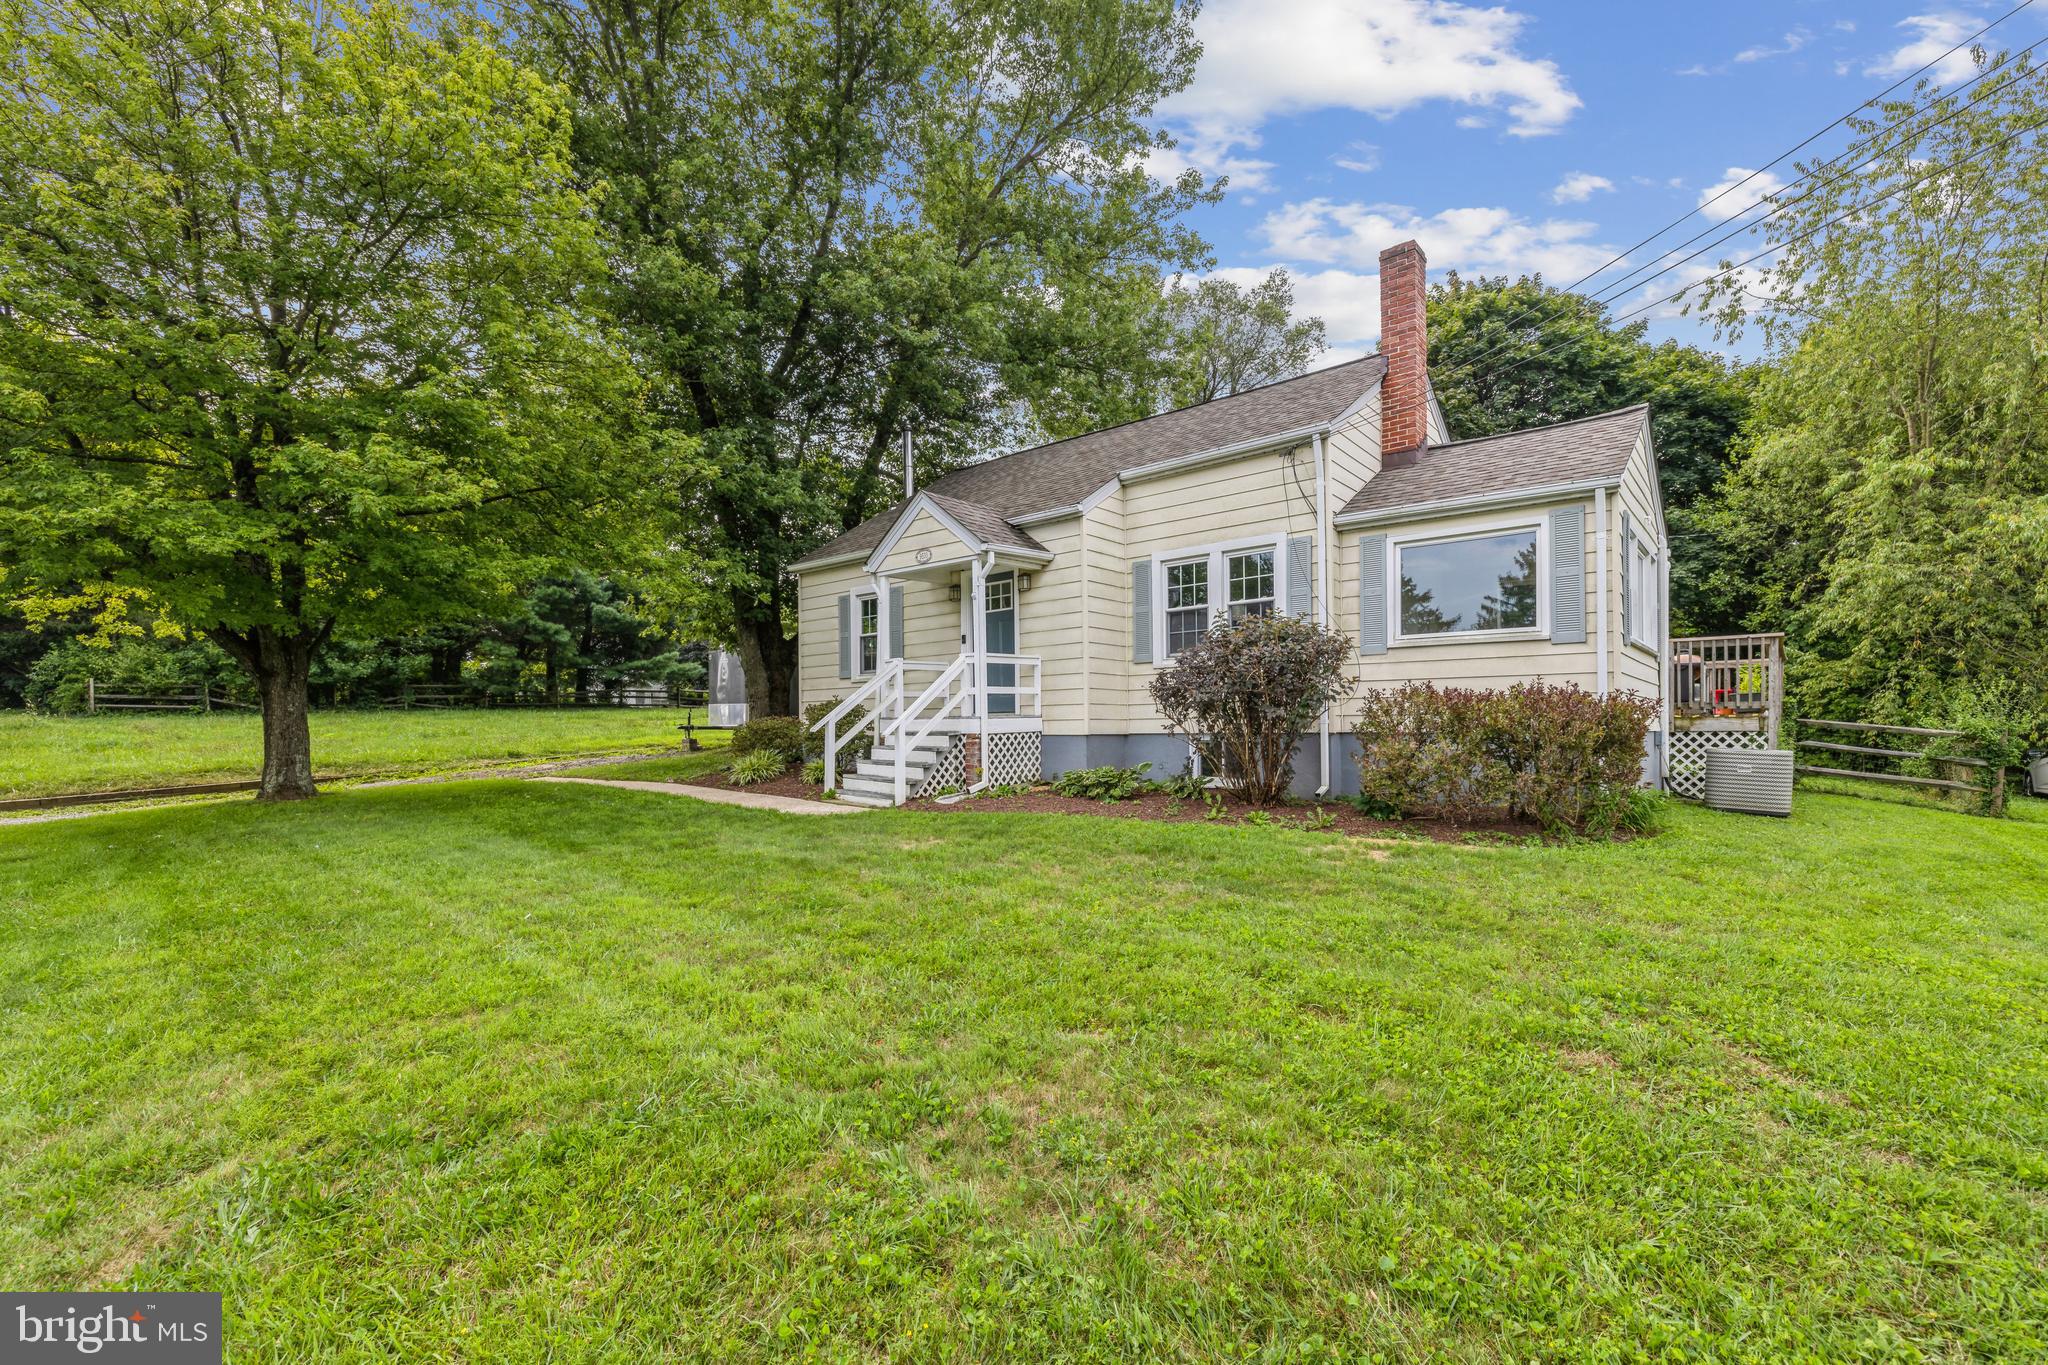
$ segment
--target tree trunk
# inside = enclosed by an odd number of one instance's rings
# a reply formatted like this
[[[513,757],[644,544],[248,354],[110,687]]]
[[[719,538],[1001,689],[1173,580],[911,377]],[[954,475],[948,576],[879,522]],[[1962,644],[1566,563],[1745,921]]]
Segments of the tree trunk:
[[[302,637],[280,637],[268,630],[258,633],[254,672],[262,709],[264,754],[259,801],[288,801],[308,799],[316,795],[311,758],[308,678],[312,653],[312,641]]]
[[[796,644],[784,637],[778,616],[771,625],[744,618],[737,622],[737,651],[745,674],[750,717],[793,714],[794,683],[796,668]]]

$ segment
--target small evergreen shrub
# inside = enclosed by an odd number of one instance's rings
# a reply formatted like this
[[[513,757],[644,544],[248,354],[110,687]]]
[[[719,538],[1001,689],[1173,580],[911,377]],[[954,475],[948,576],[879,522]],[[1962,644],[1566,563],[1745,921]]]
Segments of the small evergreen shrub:
[[[779,777],[790,768],[790,760],[779,751],[769,748],[757,748],[734,759],[728,770],[730,781],[735,785],[752,785]]]
[[[1248,803],[1260,808],[1282,800],[1292,777],[1294,749],[1325,709],[1348,694],[1345,668],[1353,647],[1349,636],[1301,617],[1267,616],[1220,624],[1182,651],[1151,682],[1151,698],[1175,731],[1185,736],[1203,759],[1203,766]]]
[[[803,760],[805,747],[805,727],[802,721],[794,717],[770,716],[747,721],[734,731],[730,745],[731,752],[737,757],[763,751],[772,752],[780,757],[785,768]]]
[[[1053,782],[1053,790],[1059,795],[1113,802],[1131,799],[1151,789],[1152,785],[1146,777],[1151,765],[1145,763],[1129,768],[1106,766],[1068,771]]]
[[[1360,808],[1378,813],[1429,814],[1456,821],[1503,814],[1533,820],[1551,834],[1605,835],[1653,816],[1636,799],[1647,731],[1657,703],[1629,692],[1600,698],[1573,685],[1517,684],[1503,691],[1437,687],[1425,682],[1367,693],[1355,731],[1361,750]]]

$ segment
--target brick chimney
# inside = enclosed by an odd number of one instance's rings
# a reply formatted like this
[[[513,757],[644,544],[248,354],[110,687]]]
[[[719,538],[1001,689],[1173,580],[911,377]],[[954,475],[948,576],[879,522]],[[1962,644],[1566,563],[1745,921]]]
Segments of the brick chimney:
[[[1382,323],[1379,349],[1387,364],[1381,395],[1383,467],[1392,468],[1415,464],[1426,444],[1428,401],[1426,297],[1426,258],[1420,246],[1413,239],[1380,252],[1379,280]]]

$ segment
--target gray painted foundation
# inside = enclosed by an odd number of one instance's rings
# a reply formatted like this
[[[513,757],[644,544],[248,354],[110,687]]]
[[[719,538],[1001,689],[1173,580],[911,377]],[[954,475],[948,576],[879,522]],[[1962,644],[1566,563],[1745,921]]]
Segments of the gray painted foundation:
[[[1046,735],[1042,739],[1041,773],[1048,779],[1075,769],[1106,766],[1129,767],[1150,761],[1149,778],[1162,781],[1180,774],[1188,766],[1189,744],[1178,736],[1156,734]],[[1333,731],[1331,738],[1331,796],[1348,797],[1360,791],[1359,745],[1347,731]],[[1313,796],[1320,777],[1319,736],[1312,733],[1296,747],[1291,794],[1302,797]],[[1658,787],[1664,767],[1664,733],[1653,730],[1648,734],[1643,762],[1643,785]]]

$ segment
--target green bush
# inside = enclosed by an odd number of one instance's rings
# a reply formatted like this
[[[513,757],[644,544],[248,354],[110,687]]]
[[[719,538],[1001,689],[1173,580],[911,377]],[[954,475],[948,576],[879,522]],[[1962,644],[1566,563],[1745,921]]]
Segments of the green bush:
[[[225,692],[241,700],[253,700],[245,674],[212,642],[128,638],[102,645],[73,637],[45,653],[31,666],[23,694],[30,707],[58,713],[82,713],[85,709],[89,677],[101,692],[155,692],[207,684],[218,695]]]
[[[1152,765],[1144,763],[1131,768],[1108,766],[1068,771],[1053,782],[1053,790],[1060,795],[1112,802],[1130,799],[1152,788],[1153,784],[1145,776]]]
[[[1657,703],[1627,692],[1600,698],[1577,687],[1525,682],[1501,691],[1437,687],[1427,682],[1367,692],[1355,730],[1361,749],[1361,809],[1408,814],[1427,813],[1454,820],[1502,815],[1533,820],[1551,834],[1605,835],[1654,816],[1636,799],[1648,727]]]
[[[821,786],[825,778],[825,764],[823,758],[806,760],[801,771],[801,780],[809,785]]]
[[[771,752],[781,757],[784,767],[803,761],[805,755],[805,725],[796,717],[770,716],[748,721],[735,729],[729,748],[736,757],[761,752]]]
[[[774,779],[787,771],[792,761],[779,751],[769,748],[758,748],[733,759],[728,771],[731,782],[736,785],[750,785]]]
[[[829,698],[814,703],[805,709],[803,716],[805,735],[804,759],[823,762],[826,738],[822,729],[814,729],[841,701],[837,698]],[[855,737],[842,743],[838,758],[838,773],[843,775],[853,770],[856,764],[871,755],[874,739],[873,730],[863,730]],[[838,734],[843,738],[860,725],[867,715],[866,708],[857,706],[840,719]]]

